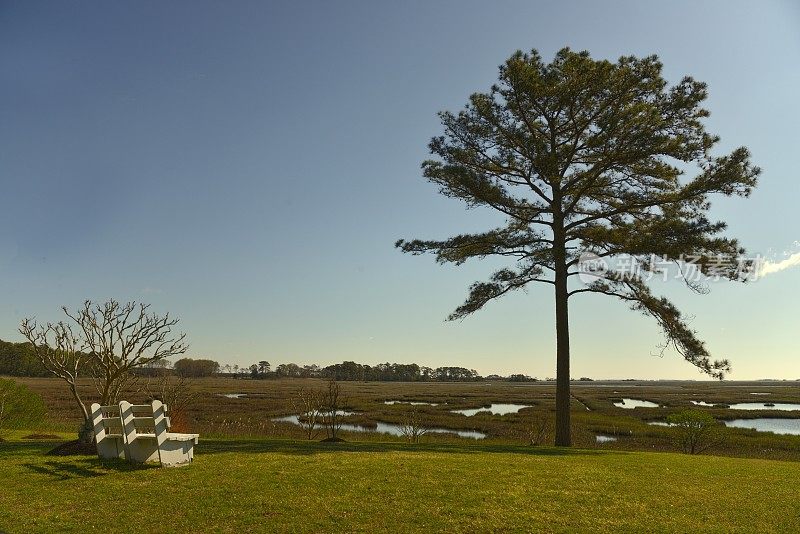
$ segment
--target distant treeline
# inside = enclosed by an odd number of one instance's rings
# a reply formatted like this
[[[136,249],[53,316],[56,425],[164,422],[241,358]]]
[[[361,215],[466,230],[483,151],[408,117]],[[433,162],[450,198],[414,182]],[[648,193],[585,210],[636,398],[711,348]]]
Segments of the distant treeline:
[[[262,361],[247,368],[226,365],[221,368],[222,372],[240,377],[246,376],[252,379],[287,378],[331,378],[342,381],[401,381],[405,382],[450,381],[506,380],[517,381],[534,381],[538,379],[522,374],[515,374],[505,377],[494,375],[483,377],[475,370],[462,367],[448,366],[433,368],[414,364],[384,363],[373,366],[348,361],[323,367],[316,365],[307,365],[301,366],[293,363],[281,364],[272,369],[270,362]]]
[[[402,381],[407,382],[500,380],[522,382],[538,381],[537,379],[523,374],[513,374],[509,376],[491,375],[483,377],[475,370],[454,366],[448,366],[433,368],[414,364],[384,363],[373,366],[347,361],[323,367],[316,365],[299,365],[292,363],[280,364],[273,368],[268,361],[261,361],[248,367],[235,365],[221,365],[216,361],[209,359],[182,358],[173,363],[162,361],[135,370],[136,374],[147,375],[167,373],[191,378],[217,376],[228,376],[238,378],[263,379],[278,378],[331,378],[342,381]],[[33,353],[31,346],[27,343],[14,343],[0,340],[0,375],[15,376],[40,377],[50,376]]]
[[[196,377],[205,377],[212,376],[218,373],[220,369],[220,364],[214,360],[206,359],[202,359],[182,358],[174,363],[173,369],[179,376],[191,378]]]
[[[33,352],[31,345],[26,342],[17,343],[0,340],[0,376],[41,377],[52,376],[42,365]],[[132,370],[137,374],[145,376],[160,374],[165,372],[187,377],[208,377],[219,373],[220,367],[218,362],[207,359],[182,358],[173,364],[164,360],[152,363],[148,366]]]
[[[48,372],[41,364],[33,352],[32,347],[29,343],[18,343],[8,342],[0,340],[0,375],[11,376],[40,377],[51,376]]]

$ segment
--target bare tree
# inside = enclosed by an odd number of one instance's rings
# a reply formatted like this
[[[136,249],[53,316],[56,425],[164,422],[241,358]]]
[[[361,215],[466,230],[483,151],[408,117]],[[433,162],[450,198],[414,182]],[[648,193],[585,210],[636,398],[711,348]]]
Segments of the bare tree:
[[[188,349],[184,334],[173,334],[172,330],[179,321],[166,314],[162,316],[148,312],[149,305],[133,302],[122,304],[112,299],[103,304],[94,304],[87,300],[82,308],[73,313],[62,307],[64,313],[81,328],[87,349],[92,355],[92,368],[94,381],[103,404],[116,402],[122,388],[131,378],[133,369],[167,358],[185,353]]]
[[[173,329],[179,321],[167,315],[161,316],[148,312],[149,305],[133,302],[122,304],[112,299],[100,305],[87,300],[75,313],[62,306],[63,311],[72,324],[63,321],[38,325],[34,319],[24,318],[19,330],[32,345],[35,354],[44,367],[55,376],[67,382],[74,399],[80,408],[85,422],[81,435],[81,439],[90,440],[90,414],[77,389],[79,373],[85,372],[92,378],[102,405],[112,404],[118,401],[120,392],[136,379],[133,370],[186,352],[185,334],[174,334]]]
[[[32,344],[34,353],[44,368],[53,375],[67,383],[71,394],[81,412],[83,423],[79,432],[80,439],[85,442],[91,441],[93,432],[90,414],[86,405],[78,390],[77,382],[81,374],[90,365],[91,355],[82,351],[85,347],[81,338],[75,335],[70,325],[62,322],[39,325],[32,319],[26,319],[22,321],[19,331]]]
[[[329,379],[326,391],[322,394],[323,425],[326,429],[328,439],[333,441],[338,440],[338,433],[341,428],[342,424],[341,418],[343,417],[341,407],[344,401],[339,383],[334,379]]]
[[[404,422],[400,426],[400,432],[410,443],[418,443],[422,436],[428,433],[428,429],[425,425],[422,417],[418,410],[414,408],[407,412]]]
[[[298,414],[298,422],[305,433],[308,440],[314,440],[318,435],[324,418],[322,408],[322,400],[320,392],[313,390],[308,390],[300,388],[292,402],[293,408]]]

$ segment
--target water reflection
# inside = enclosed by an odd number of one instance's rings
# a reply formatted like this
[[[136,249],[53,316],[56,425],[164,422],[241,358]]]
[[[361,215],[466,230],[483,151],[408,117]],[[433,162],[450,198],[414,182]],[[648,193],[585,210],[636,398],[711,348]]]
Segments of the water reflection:
[[[730,409],[747,410],[768,410],[791,411],[796,411],[800,410],[800,404],[788,403],[739,403],[735,404],[731,404]]]
[[[800,419],[761,418],[755,419],[738,419],[724,422],[728,427],[743,428],[748,428],[763,432],[771,432],[776,434],[793,435],[800,435]]]
[[[391,423],[377,422],[377,427],[368,427],[351,424],[341,424],[341,430],[355,432],[369,432],[389,434],[395,436],[402,436],[403,434],[401,425]],[[425,430],[429,433],[445,433],[454,434],[464,438],[477,439],[482,439],[486,438],[486,434],[477,431],[469,430],[459,430],[440,428],[429,428]],[[299,425],[300,423],[298,415],[290,415],[274,418],[273,421],[282,422],[288,422]],[[346,412],[341,415],[352,415],[350,412]]]
[[[767,410],[790,411],[800,411],[800,404],[792,403],[756,403],[752,402],[740,403],[735,403],[730,405],[724,404],[715,404],[702,401],[698,401],[690,400],[691,403],[699,406],[723,408],[728,408],[738,410]]]
[[[514,404],[493,404],[488,407],[484,407],[472,409],[451,410],[452,412],[462,414],[468,416],[472,416],[480,412],[490,412],[496,415],[502,415],[519,412],[522,408],[528,408],[533,407],[528,405]]]
[[[617,402],[613,403],[613,405],[620,408],[629,409],[633,409],[639,407],[653,407],[657,408],[660,406],[656,403],[650,402],[650,401],[634,399],[627,398],[623,398],[621,402]]]

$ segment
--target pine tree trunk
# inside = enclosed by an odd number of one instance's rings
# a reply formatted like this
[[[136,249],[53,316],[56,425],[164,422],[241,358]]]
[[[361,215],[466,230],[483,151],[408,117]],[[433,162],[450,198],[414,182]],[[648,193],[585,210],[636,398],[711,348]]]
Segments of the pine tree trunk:
[[[568,305],[566,285],[566,278],[562,283],[556,282],[556,326],[557,348],[556,397],[556,427],[555,446],[571,446],[570,407],[570,360],[568,318]]]
[[[565,237],[563,230],[563,220],[556,220],[554,226],[555,298],[557,354],[556,389],[556,421],[555,446],[571,446],[570,401],[570,359],[568,315],[568,294]]]

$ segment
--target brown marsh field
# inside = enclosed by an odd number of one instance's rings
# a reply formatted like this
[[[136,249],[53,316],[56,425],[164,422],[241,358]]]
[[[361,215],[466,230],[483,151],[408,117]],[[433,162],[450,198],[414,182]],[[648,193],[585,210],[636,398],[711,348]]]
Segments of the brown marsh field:
[[[691,408],[707,411],[720,421],[720,441],[708,454],[791,460],[800,460],[800,436],[776,434],[741,428],[721,428],[725,420],[760,418],[800,420],[800,412],[771,409],[743,410],[718,406],[740,403],[800,403],[800,382],[776,381],[735,382],[662,381],[611,381],[605,382],[575,382],[572,387],[573,399],[572,412],[574,440],[577,447],[619,450],[677,451],[674,429],[647,423],[664,421],[669,414]],[[555,385],[551,382],[522,383],[484,381],[463,383],[419,382],[340,382],[344,399],[341,406],[352,414],[344,418],[344,423],[357,425],[367,431],[342,431],[343,439],[355,441],[403,441],[404,437],[370,431],[380,424],[399,424],[406,420],[410,410],[415,410],[427,428],[457,431],[476,431],[485,435],[484,443],[529,445],[533,434],[541,437],[542,420],[553,419]],[[190,386],[196,396],[187,411],[188,429],[207,437],[304,439],[303,430],[290,422],[274,420],[279,417],[298,413],[294,405],[299,389],[323,389],[327,383],[318,379],[277,379],[259,380],[224,378],[193,380]],[[48,411],[47,428],[37,430],[72,431],[79,425],[79,415],[65,385],[57,379],[16,378],[44,397]],[[485,411],[469,416],[453,411],[485,408],[492,404],[514,404],[528,406],[500,416]],[[427,433],[421,440],[428,442],[456,442],[467,444],[476,440],[445,433]],[[648,401],[659,407],[620,408],[613,404],[624,398]],[[146,400],[147,396],[142,390],[128,392],[126,398],[135,402]],[[88,381],[82,384],[82,395],[92,403],[92,387]],[[552,444],[552,424],[542,438],[542,444]],[[616,439],[598,442],[597,435]],[[695,405],[692,401],[705,403],[717,406]],[[390,405],[386,401],[404,401]],[[226,397],[238,393],[238,398]],[[407,402],[428,403],[412,405]]]

